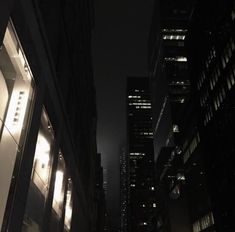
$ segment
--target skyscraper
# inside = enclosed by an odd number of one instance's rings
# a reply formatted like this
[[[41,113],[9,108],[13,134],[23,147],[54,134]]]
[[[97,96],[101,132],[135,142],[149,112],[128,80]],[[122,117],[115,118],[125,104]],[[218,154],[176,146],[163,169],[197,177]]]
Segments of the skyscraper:
[[[128,144],[129,170],[129,186],[130,190],[129,211],[129,219],[130,231],[149,231],[152,225],[151,220],[154,214],[154,210],[156,206],[156,203],[154,199],[155,188],[154,181],[154,166],[153,149],[152,138],[153,134],[152,129],[152,119],[150,95],[148,78],[142,77],[128,77],[127,82],[127,122]]]
[[[149,41],[149,72],[151,85],[153,116],[153,128],[154,152],[156,168],[156,180],[158,192],[157,197],[161,204],[158,205],[157,226],[159,230],[174,231],[191,231],[187,209],[187,197],[183,191],[185,180],[182,158],[182,145],[186,135],[184,130],[191,122],[192,109],[190,100],[191,86],[188,65],[187,51],[185,43],[187,35],[189,22],[192,9],[192,1],[159,0],[155,1],[155,5],[152,24]]]
[[[121,232],[128,232],[128,212],[129,194],[129,171],[128,167],[129,165],[127,153],[125,148],[123,147],[121,151],[120,158],[120,226]]]
[[[193,231],[196,232],[207,230],[208,231],[235,231],[234,220],[235,215],[234,208],[235,181],[234,157],[235,145],[234,141],[235,135],[234,111],[235,101],[235,27],[235,3],[233,0],[203,1],[198,0],[195,8],[192,22],[190,26],[188,46],[189,52],[189,62],[191,69],[192,83],[194,94],[196,113],[197,117],[198,133],[201,139],[196,143],[191,140],[191,150],[189,146],[184,152],[184,159],[186,170],[189,170],[186,176],[190,189],[190,209]],[[207,194],[202,194],[203,189],[207,189]]]

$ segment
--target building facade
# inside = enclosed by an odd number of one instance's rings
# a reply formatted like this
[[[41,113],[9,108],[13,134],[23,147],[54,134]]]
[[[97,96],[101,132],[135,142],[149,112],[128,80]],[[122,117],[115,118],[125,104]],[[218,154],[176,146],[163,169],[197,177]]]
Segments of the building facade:
[[[157,196],[161,203],[157,209],[157,226],[159,231],[234,231],[233,221],[234,213],[233,207],[234,203],[232,195],[234,194],[232,156],[234,149],[234,143],[230,140],[235,137],[234,132],[233,112],[234,102],[234,17],[234,1],[206,1],[196,1],[191,5],[185,2],[182,6],[178,1],[158,1],[156,5],[155,13],[161,11],[158,27],[159,36],[151,34],[149,51],[150,75],[153,85],[153,106],[154,144],[155,152],[157,185],[159,189]],[[173,138],[169,140],[169,133],[163,133],[161,129],[161,122],[166,131],[170,128],[169,120],[172,126]],[[167,114],[167,105],[166,96],[169,100],[170,110]],[[184,63],[185,68],[179,72],[180,68],[179,62]],[[175,100],[180,97],[179,105]],[[186,14],[188,9],[192,14]],[[171,17],[167,16],[171,12]],[[156,20],[156,15],[152,20]],[[185,19],[184,15],[188,15]]]
[[[120,158],[120,228],[121,232],[127,232],[128,230],[128,213],[129,195],[129,168],[128,170],[129,165],[127,152],[125,148],[123,147],[121,151]]]
[[[193,115],[191,93],[191,85],[188,62],[186,42],[189,23],[193,8],[192,1],[160,1],[155,1],[151,30],[149,37],[149,72],[151,87],[153,115],[153,135],[156,176],[157,194],[157,199],[160,203],[157,207],[157,229],[160,231],[191,231],[190,219],[188,215],[188,203],[187,195],[184,190],[185,186],[185,177],[182,152],[182,147],[188,135],[184,132],[187,128],[191,127]]]
[[[0,62],[0,93],[1,97],[0,110],[0,181],[1,185],[0,204],[0,231],[95,231],[97,223],[96,192],[96,126],[96,108],[90,47],[91,32],[93,25],[93,12],[92,1],[73,1],[65,2],[53,0],[49,1],[0,1],[0,37],[1,41]]]
[[[152,219],[154,215],[154,211],[156,206],[155,198],[154,167],[154,163],[152,139],[153,134],[152,129],[152,120],[150,94],[148,78],[142,77],[127,77],[127,123],[128,145],[129,179],[129,221],[130,231],[147,231],[151,230],[152,224]]]
[[[195,185],[198,189],[206,187],[209,197],[201,196],[197,198],[195,193],[191,192],[190,196],[192,197],[190,208],[194,232],[205,231],[234,231],[234,225],[233,221],[234,215],[234,200],[232,196],[234,195],[234,169],[233,164],[234,144],[233,140],[235,136],[234,131],[234,108],[235,62],[234,60],[235,42],[234,32],[235,8],[234,1],[206,1],[208,2],[197,1],[190,27],[188,46],[189,50],[189,59],[194,90],[195,104],[197,115],[198,132],[200,136],[201,157],[196,147],[195,151],[197,154],[193,153],[185,154],[185,165],[192,170],[192,165],[198,169],[200,163],[195,161],[189,165],[195,157],[200,157],[200,161],[204,165],[197,172],[205,181],[190,182],[190,186]],[[196,203],[193,199],[197,199],[197,207],[195,207]],[[191,177],[189,181],[194,181]]]

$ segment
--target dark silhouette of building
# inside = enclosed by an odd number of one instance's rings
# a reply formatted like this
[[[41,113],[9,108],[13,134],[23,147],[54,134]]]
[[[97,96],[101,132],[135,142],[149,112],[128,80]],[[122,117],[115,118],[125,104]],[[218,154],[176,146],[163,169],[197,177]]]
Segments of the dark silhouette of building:
[[[157,198],[160,202],[157,208],[157,227],[159,231],[191,231],[195,232],[204,231],[233,231],[234,203],[233,197],[234,168],[231,164],[234,147],[232,140],[235,136],[234,131],[233,112],[234,102],[234,48],[234,1],[206,1],[196,1],[195,5],[181,1],[163,1],[157,1],[149,41],[149,67],[152,86],[153,106],[154,143],[155,152],[157,187],[158,187]],[[185,68],[178,73],[180,67],[179,62],[184,62]],[[178,105],[176,100],[179,96],[181,99]],[[159,8],[160,10],[160,19],[157,19]],[[154,34],[154,27],[159,29]],[[172,130],[173,138],[168,132]],[[171,18],[167,16],[172,12]],[[186,13],[187,17],[181,17]]]
[[[1,182],[0,205],[0,225],[1,231],[97,231],[97,220],[103,221],[102,217],[98,220],[97,198],[100,193],[97,189],[97,176],[101,172],[96,172],[97,160],[96,143],[96,107],[91,56],[91,32],[94,24],[93,19],[93,1],[82,0],[76,1],[4,1],[0,2],[0,41],[1,45],[0,58],[0,173]]]
[[[129,221],[130,231],[149,231],[152,225],[151,219],[154,215],[156,204],[154,196],[155,195],[154,174],[154,163],[152,139],[153,134],[152,129],[152,119],[150,95],[148,78],[142,77],[127,77],[127,125],[128,141],[129,175],[129,216]]]
[[[235,46],[234,30],[235,10],[234,1],[209,1],[205,2],[201,1],[197,1],[191,23],[188,40],[189,58],[194,95],[198,129],[198,134],[200,137],[200,146],[192,145],[194,152],[188,152],[184,154],[185,165],[189,171],[189,175],[190,199],[190,207],[193,226],[193,231],[232,231],[235,229],[233,220],[234,216],[234,184],[234,175],[233,156],[235,147],[233,141],[235,137],[234,130],[235,126],[234,121],[234,102],[235,66],[234,54]],[[200,189],[206,189],[207,195],[197,194]]]
[[[191,118],[186,122],[186,118],[192,116],[191,101],[191,87],[188,65],[187,50],[185,44],[188,30],[188,26],[192,10],[192,1],[162,1],[160,0],[155,2],[152,24],[149,39],[149,71],[152,97],[153,119],[153,130],[154,152],[156,169],[157,199],[160,203],[157,207],[157,227],[159,231],[191,231],[190,219],[188,215],[187,194],[183,191],[185,187],[185,177],[183,165],[182,150],[182,146],[186,138],[184,131],[191,122]]]

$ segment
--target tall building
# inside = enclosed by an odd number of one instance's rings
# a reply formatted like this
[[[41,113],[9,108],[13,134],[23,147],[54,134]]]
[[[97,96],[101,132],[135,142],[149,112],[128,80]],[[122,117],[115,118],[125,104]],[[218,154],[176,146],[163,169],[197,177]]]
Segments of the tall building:
[[[154,197],[155,192],[154,177],[154,164],[152,138],[153,134],[152,129],[152,121],[151,104],[148,78],[144,77],[127,77],[127,123],[129,170],[129,191],[130,195],[129,202],[129,221],[130,231],[147,231],[151,230],[152,224],[152,219],[156,205]]]
[[[150,33],[149,59],[150,75],[153,85],[153,105],[154,143],[156,163],[156,174],[158,191],[157,196],[161,203],[157,209],[157,226],[159,231],[191,231],[195,232],[206,231],[234,231],[233,221],[234,215],[233,207],[234,203],[233,197],[234,193],[234,168],[231,164],[234,147],[232,140],[235,136],[234,131],[234,87],[235,83],[234,68],[234,22],[235,16],[234,1],[199,1],[192,7],[191,2],[163,1],[157,1],[153,20],[156,20],[159,9],[161,13],[158,26],[158,33]],[[181,72],[171,71],[180,67],[180,61],[188,68]],[[169,134],[170,124],[172,124],[173,138]],[[181,47],[180,49],[175,47],[170,48],[170,43]],[[178,103],[174,101],[175,97],[181,99]],[[190,10],[193,14],[188,14],[186,9]],[[175,83],[169,83],[171,79]],[[172,79],[173,75],[176,81]],[[187,15],[186,19],[183,15]],[[173,94],[176,90],[177,94]]]
[[[183,190],[185,186],[185,178],[183,166],[182,147],[187,136],[185,130],[191,123],[193,117],[191,103],[191,84],[190,80],[186,45],[185,42],[187,35],[189,22],[193,8],[192,1],[174,1],[170,0],[164,1],[160,0],[155,2],[152,25],[149,37],[149,72],[151,85],[153,116],[153,130],[154,152],[156,175],[156,182],[158,191],[157,195],[157,199],[160,203],[157,207],[157,228],[161,231],[191,231],[190,219],[188,216],[187,195]]]
[[[96,107],[90,47],[91,32],[93,27],[93,10],[92,1],[81,0],[77,1],[7,1],[3,0],[0,4],[0,142],[0,231],[94,231],[96,227],[96,180],[95,175],[96,155]]]
[[[233,163],[235,130],[234,115],[235,93],[235,62],[234,58],[235,50],[234,24],[235,16],[235,1],[209,1],[205,2],[201,1],[197,1],[190,27],[188,42],[189,54],[189,62],[191,69],[192,83],[194,95],[198,129],[198,134],[201,140],[196,140],[192,145],[191,152],[184,152],[184,158],[185,166],[189,171],[187,174],[191,190],[189,194],[190,200],[190,208],[192,224],[194,232],[205,231],[233,231],[235,228],[233,220],[235,215],[234,210],[234,173],[235,171]],[[199,190],[207,188],[207,195],[198,194]]]
[[[129,165],[127,152],[125,148],[123,147],[121,151],[120,158],[120,226],[121,232],[128,232],[128,213],[129,195],[129,171],[128,167]]]

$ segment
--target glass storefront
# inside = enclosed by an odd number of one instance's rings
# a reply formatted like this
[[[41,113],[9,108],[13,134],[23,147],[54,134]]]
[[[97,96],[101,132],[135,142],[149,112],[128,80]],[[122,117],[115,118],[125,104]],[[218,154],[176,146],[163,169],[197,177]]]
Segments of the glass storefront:
[[[33,82],[33,77],[28,63],[13,26],[11,22],[10,22],[7,27],[0,53],[0,185],[1,189],[0,194],[0,230],[2,224],[10,187],[13,178],[17,178],[13,174],[16,161],[16,158],[22,154],[23,147],[24,145],[30,117],[30,113],[34,91]]]
[[[38,134],[33,164],[30,184],[27,201],[26,209],[24,218],[23,231],[42,231],[43,222],[43,218],[45,211],[45,204],[48,194],[50,181],[52,165],[52,159],[53,155],[52,148],[54,137],[53,131],[46,113],[43,111],[41,118],[41,122]]]
[[[0,50],[0,190],[0,231],[2,226],[7,204],[10,189],[17,178],[17,167],[19,167],[33,109],[34,97],[34,83],[32,74],[28,63],[13,26],[10,22],[6,30],[3,45]],[[49,220],[48,231],[61,231],[62,228],[65,232],[70,232],[72,214],[73,196],[73,186],[71,178],[68,178],[68,173],[62,153],[60,152],[58,156],[58,164],[53,171],[52,166],[54,159],[57,155],[53,149],[55,144],[54,133],[46,112],[43,108],[36,144],[33,164],[30,183],[29,187],[22,231],[32,231],[39,232],[43,230],[46,206],[49,191],[50,191],[52,173],[55,172],[55,176],[54,189],[51,195],[53,197],[51,205],[51,214]]]

